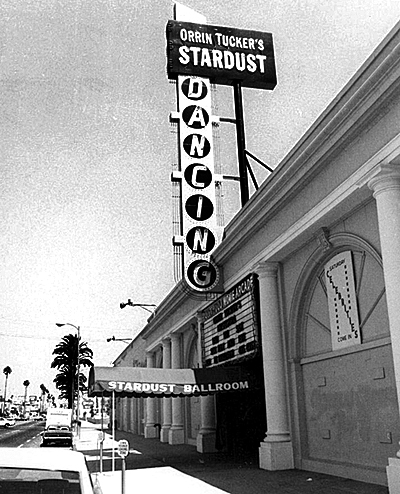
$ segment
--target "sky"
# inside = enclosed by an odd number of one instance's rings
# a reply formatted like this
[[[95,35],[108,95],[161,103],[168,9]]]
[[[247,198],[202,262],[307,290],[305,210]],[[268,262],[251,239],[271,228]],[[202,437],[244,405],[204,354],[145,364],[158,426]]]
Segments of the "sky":
[[[120,302],[159,304],[175,285],[173,264],[172,231],[171,164],[177,161],[177,135],[170,131],[169,114],[176,109],[175,86],[167,80],[165,26],[172,17],[172,1],[165,0],[0,0],[0,369],[11,366],[7,395],[24,395],[24,380],[30,380],[29,394],[39,394],[41,383],[57,396],[53,381],[56,372],[50,368],[53,350],[62,337],[79,326],[82,338],[94,352],[94,365],[110,365],[126,346],[123,341],[107,342],[107,337],[132,338],[145,326],[149,313],[140,307],[120,308]],[[188,0],[183,4],[206,16],[209,24],[268,32],[273,34],[278,83],[274,91],[243,89],[247,149],[274,169],[400,19],[399,0]],[[221,130],[221,158],[224,174],[236,170],[235,158],[227,151],[235,146],[231,128]],[[233,183],[224,185],[225,219],[227,224],[239,207],[239,192]],[[232,116],[232,88],[220,86],[217,92],[218,110],[222,116]],[[255,169],[260,182],[268,176],[263,169]],[[4,392],[4,375],[0,374],[0,394]],[[55,323],[69,323],[74,326],[56,327]]]

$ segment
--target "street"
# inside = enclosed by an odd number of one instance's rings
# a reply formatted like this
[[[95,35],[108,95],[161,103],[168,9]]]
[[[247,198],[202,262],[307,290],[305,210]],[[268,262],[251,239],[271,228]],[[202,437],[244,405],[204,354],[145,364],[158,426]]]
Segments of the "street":
[[[16,425],[10,428],[0,428],[0,447],[40,447],[41,439],[40,433],[44,430],[44,421],[34,422],[29,421],[27,422],[16,422]]]
[[[276,494],[281,493],[321,493],[342,492],[384,494],[388,492],[386,487],[361,483],[342,478],[297,470],[268,472],[259,468],[256,462],[228,456],[223,454],[200,454],[192,447],[185,444],[172,446],[168,444],[160,443],[158,439],[150,439],[117,430],[114,442],[109,431],[105,433],[102,469],[100,468],[99,447],[99,426],[84,422],[81,430],[76,438],[75,449],[85,454],[89,470],[100,485],[104,493],[121,492],[121,465],[122,461],[117,452],[118,441],[122,439],[129,441],[129,454],[126,460],[126,476],[127,488],[135,487],[150,493],[159,492],[161,485],[166,493],[190,492],[194,494],[216,494],[227,493],[232,494],[268,492]],[[0,447],[40,448],[44,422],[33,422],[17,422],[15,426],[8,429],[0,429]]]

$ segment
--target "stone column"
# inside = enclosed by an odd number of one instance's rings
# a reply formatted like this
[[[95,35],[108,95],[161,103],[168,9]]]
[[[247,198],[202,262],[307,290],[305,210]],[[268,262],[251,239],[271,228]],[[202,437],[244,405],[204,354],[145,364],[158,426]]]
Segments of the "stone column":
[[[373,191],[373,195],[376,199],[383,266],[389,322],[394,363],[395,376],[397,389],[397,394],[400,398],[400,300],[400,167],[395,165],[382,165],[378,174],[371,179],[368,185]]]
[[[200,420],[201,420],[199,432],[197,438],[197,452],[204,453],[216,452],[216,422],[215,403],[215,399],[213,395],[200,397]],[[199,367],[202,367],[202,343],[201,339],[204,325],[203,315],[200,311],[197,315],[197,326],[198,348],[198,363]]]
[[[169,444],[173,445],[178,444],[183,444],[184,442],[183,408],[182,398],[178,397],[172,399],[172,424],[169,433]],[[178,332],[171,335],[171,368],[181,368],[181,336]]]
[[[256,269],[259,276],[261,331],[265,393],[267,424],[266,436],[259,449],[260,468],[268,470],[281,470],[294,468],[293,448],[289,431],[287,394],[286,393],[286,372],[284,360],[283,329],[281,323],[278,283],[278,263],[261,263]]]
[[[383,266],[390,331],[397,396],[400,397],[400,272],[400,166],[387,164],[380,166],[376,175],[370,180],[368,184],[376,201]],[[400,458],[389,458],[389,465],[387,469],[389,492],[395,494],[400,493]],[[400,457],[400,450],[396,456]]]
[[[163,421],[160,436],[161,443],[162,442],[168,443],[169,439],[169,431],[171,427],[172,421],[172,398],[163,398]],[[163,369],[171,369],[171,341],[168,339],[162,341],[163,353]]]
[[[146,398],[146,406],[147,412],[146,417],[146,421],[144,434],[145,438],[153,438],[157,437],[157,431],[155,426],[156,422],[156,407],[155,398]],[[148,352],[146,355],[146,364],[147,368],[153,368],[155,360],[154,352]]]

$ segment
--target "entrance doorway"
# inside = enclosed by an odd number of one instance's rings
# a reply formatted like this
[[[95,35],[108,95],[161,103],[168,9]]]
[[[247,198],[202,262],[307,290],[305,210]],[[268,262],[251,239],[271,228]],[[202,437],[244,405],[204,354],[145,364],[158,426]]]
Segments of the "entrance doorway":
[[[262,367],[261,359],[254,359],[241,365],[245,370],[254,374],[259,384],[256,390],[248,391],[249,390],[232,393],[221,393],[216,395],[216,411],[217,423],[216,446],[217,450],[227,453],[237,459],[242,459],[254,463],[258,463],[258,449],[260,444],[264,439],[267,428],[265,402]]]

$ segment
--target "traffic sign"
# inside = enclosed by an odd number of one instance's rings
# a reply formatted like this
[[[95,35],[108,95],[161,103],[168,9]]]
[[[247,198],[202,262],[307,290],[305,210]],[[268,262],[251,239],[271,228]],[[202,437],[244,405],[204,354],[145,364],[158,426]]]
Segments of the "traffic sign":
[[[129,452],[129,443],[127,440],[123,439],[118,442],[118,455],[122,458],[128,456]]]

